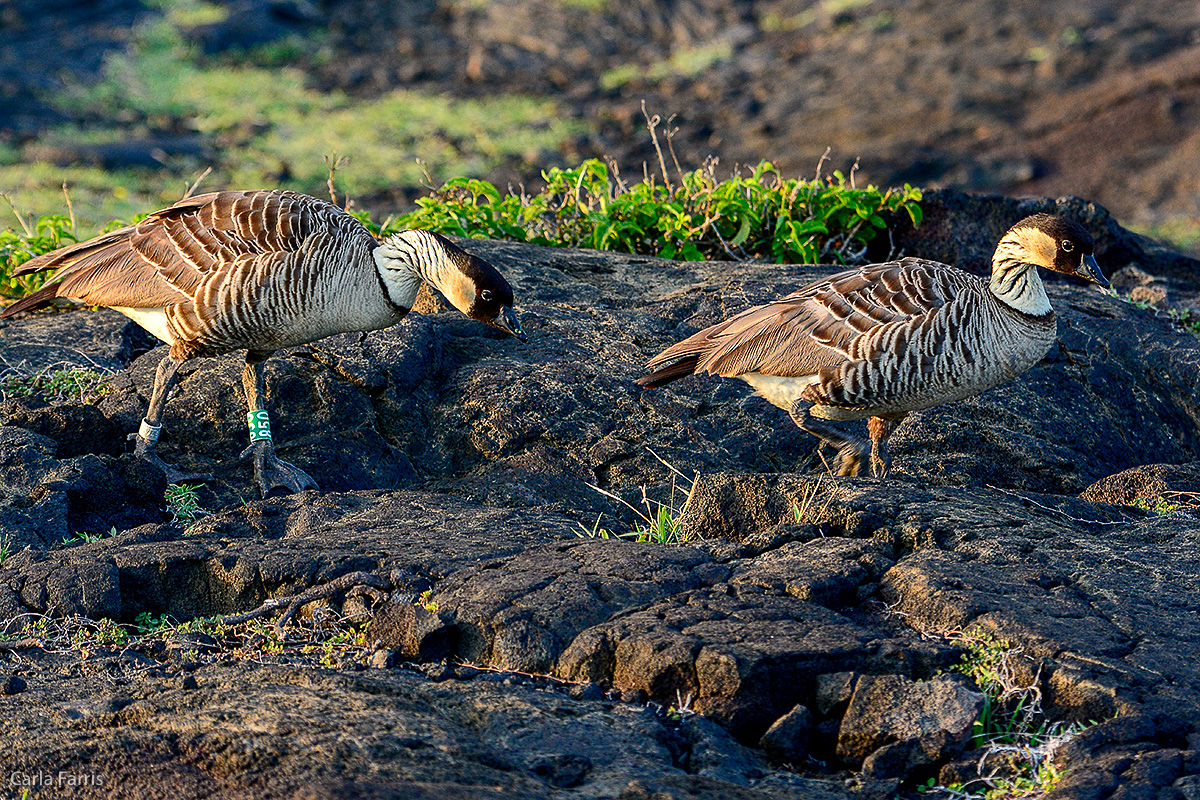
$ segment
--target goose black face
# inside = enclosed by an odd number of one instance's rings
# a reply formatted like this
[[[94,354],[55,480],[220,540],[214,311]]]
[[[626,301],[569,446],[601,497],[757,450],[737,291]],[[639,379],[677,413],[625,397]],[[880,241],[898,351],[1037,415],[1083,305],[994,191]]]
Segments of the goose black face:
[[[1053,255],[1045,266],[1055,271],[1088,279],[1106,288],[1110,286],[1095,260],[1095,243],[1089,232],[1079,223],[1059,216],[1047,214],[1036,214],[1020,222],[1017,227],[1030,227],[1046,235],[1052,243]]]
[[[470,318],[498,328],[523,341],[527,338],[520,326],[514,307],[514,292],[505,278],[487,261],[459,249],[454,255],[461,271],[474,286],[474,298],[466,313]]]

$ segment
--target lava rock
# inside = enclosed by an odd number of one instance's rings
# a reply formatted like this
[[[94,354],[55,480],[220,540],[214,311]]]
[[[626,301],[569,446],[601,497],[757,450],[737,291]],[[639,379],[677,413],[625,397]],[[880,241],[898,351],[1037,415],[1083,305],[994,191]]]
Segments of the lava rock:
[[[949,677],[939,677],[919,684],[899,675],[860,676],[838,732],[837,755],[848,764],[862,764],[865,774],[882,779],[907,776],[912,769],[947,759],[960,753],[969,740],[973,726],[984,707],[985,699],[982,694]]]

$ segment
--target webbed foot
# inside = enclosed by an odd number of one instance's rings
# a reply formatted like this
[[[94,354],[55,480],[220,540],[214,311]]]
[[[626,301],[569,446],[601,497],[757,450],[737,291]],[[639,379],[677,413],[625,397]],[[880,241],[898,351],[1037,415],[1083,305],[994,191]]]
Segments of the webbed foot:
[[[155,451],[155,445],[143,438],[137,433],[131,433],[128,438],[135,439],[134,455],[141,460],[161,470],[164,474],[168,484],[189,483],[207,483],[215,480],[215,476],[209,473],[194,473],[184,472],[164,462]]]
[[[255,479],[263,498],[267,497],[277,490],[284,490],[288,493],[299,493],[307,489],[318,489],[316,482],[303,470],[277,457],[270,439],[261,439],[251,443],[240,455],[239,460],[253,459]]]
[[[860,474],[864,458],[869,448],[864,442],[848,440],[837,446],[838,456],[834,466],[834,473],[839,476],[856,476]],[[880,477],[875,471],[875,465],[873,459],[871,465],[873,477]]]
[[[839,476],[856,476],[860,473],[863,463],[871,449],[871,444],[865,440],[847,433],[828,422],[813,417],[810,413],[811,404],[803,400],[796,400],[789,411],[791,417],[799,428],[837,449],[838,455],[830,471]],[[873,476],[875,467],[873,457],[871,461]]]
[[[879,479],[885,478],[890,470],[891,460],[888,445],[888,439],[897,426],[906,418],[908,412],[881,416],[873,416],[868,419],[868,429],[871,441],[871,451],[870,460],[872,476]]]
[[[881,453],[879,448],[872,448],[870,463],[872,477],[880,479],[885,478],[890,468],[890,460],[885,451]]]

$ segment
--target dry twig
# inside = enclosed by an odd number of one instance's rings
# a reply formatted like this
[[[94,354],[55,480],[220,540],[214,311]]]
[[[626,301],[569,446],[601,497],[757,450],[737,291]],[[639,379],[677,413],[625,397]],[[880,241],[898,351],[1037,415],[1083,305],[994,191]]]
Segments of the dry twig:
[[[277,634],[282,637],[285,625],[303,605],[317,600],[329,599],[360,585],[381,590],[389,587],[389,580],[380,574],[360,571],[345,574],[324,584],[312,587],[298,594],[280,598],[270,598],[259,607],[249,612],[226,616],[221,619],[222,624],[233,625],[256,619],[281,608],[286,609],[274,625]]]

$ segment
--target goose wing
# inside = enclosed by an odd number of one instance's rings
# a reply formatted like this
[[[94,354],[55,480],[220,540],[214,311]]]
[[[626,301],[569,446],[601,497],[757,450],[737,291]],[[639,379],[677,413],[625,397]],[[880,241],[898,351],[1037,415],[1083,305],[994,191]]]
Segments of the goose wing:
[[[707,372],[729,377],[752,373],[780,376],[808,376],[826,367],[870,356],[860,351],[864,334],[875,340],[882,327],[901,326],[940,311],[976,278],[936,262],[908,258],[839,273],[814,283],[776,301],[750,309],[726,321],[699,332],[663,351],[647,364],[655,372],[638,381],[649,386],[660,385],[693,372]]]
[[[5,317],[47,302],[55,297],[72,297],[93,305],[139,308],[152,308],[191,302],[198,286],[207,278],[241,261],[275,253],[292,253],[305,247],[313,235],[334,232],[375,241],[363,226],[332,203],[288,191],[229,191],[195,196],[149,215],[140,222],[30,260],[15,272],[23,275],[49,269],[58,270],[48,286],[4,310]]]

